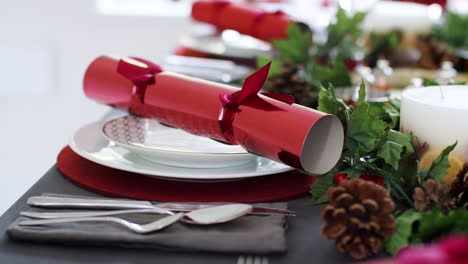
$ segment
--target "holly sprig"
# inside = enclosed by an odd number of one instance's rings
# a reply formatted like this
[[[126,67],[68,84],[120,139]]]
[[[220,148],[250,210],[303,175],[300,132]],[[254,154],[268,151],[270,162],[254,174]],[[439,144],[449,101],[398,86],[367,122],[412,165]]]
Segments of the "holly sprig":
[[[272,63],[269,72],[269,76],[273,76],[279,74],[283,66],[286,61],[290,63],[297,64],[305,64],[310,58],[310,54],[309,50],[313,44],[312,33],[310,30],[303,30],[299,24],[295,23],[291,23],[288,28],[288,37],[283,40],[273,40],[272,44],[278,54],[277,58],[258,56],[256,59],[256,63],[258,66],[262,66],[270,62]]]
[[[414,189],[422,181],[431,178],[441,181],[442,177],[446,175],[450,165],[448,158],[456,143],[444,149],[427,170],[418,170],[419,164],[414,155],[414,149],[411,143],[412,137],[408,134],[397,131],[399,120],[399,101],[395,99],[390,100],[390,103],[374,102],[367,102],[366,97],[365,85],[361,83],[358,100],[353,108],[345,104],[342,99],[337,96],[331,84],[326,88],[322,86],[319,95],[319,103],[318,110],[332,114],[338,117],[341,121],[345,130],[345,140],[342,155],[336,166],[328,173],[318,176],[316,182],[311,187],[312,203],[317,204],[327,202],[326,194],[329,188],[336,185],[335,178],[336,174],[344,174],[349,179],[369,174],[380,177],[384,179],[384,187],[388,189],[393,198],[401,204],[410,208],[414,205],[412,197]]]
[[[384,240],[384,244],[386,251],[393,255],[394,255],[402,248],[411,244],[427,243],[446,235],[457,233],[468,233],[468,211],[463,208],[459,208],[451,211],[446,215],[441,209],[437,207],[432,210],[423,212],[419,212],[412,209],[405,212],[396,218],[396,232],[389,238]]]
[[[350,58],[359,47],[356,44],[357,40],[361,37],[363,31],[360,26],[366,16],[366,12],[357,12],[353,15],[347,15],[345,9],[339,8],[336,14],[336,20],[327,26],[327,40],[323,43],[319,43],[317,46],[317,55],[327,57],[333,54],[337,57],[342,58]]]
[[[331,83],[338,87],[344,87],[351,86],[351,77],[343,60],[349,59],[359,48],[355,43],[362,35],[362,31],[360,25],[365,17],[365,13],[359,12],[353,15],[347,15],[345,11],[341,8],[337,11],[336,20],[327,27],[327,40],[322,43],[314,41],[312,31],[306,29],[297,23],[291,23],[288,28],[288,37],[283,40],[273,40],[272,45],[277,53],[274,58],[268,57],[256,57],[258,67],[272,61],[269,77],[280,74],[283,66],[286,62],[300,65],[305,69],[303,77],[312,88],[318,92],[321,84]]]
[[[452,50],[459,49],[468,49],[468,38],[466,32],[468,25],[468,15],[457,14],[452,12],[448,12],[442,24],[434,26],[431,34],[434,38],[447,44]]]
[[[397,50],[400,42],[399,31],[393,30],[387,33],[381,33],[371,32],[369,35],[370,46],[365,58],[365,60],[370,67],[375,67],[377,61],[381,55],[388,55],[392,53]]]

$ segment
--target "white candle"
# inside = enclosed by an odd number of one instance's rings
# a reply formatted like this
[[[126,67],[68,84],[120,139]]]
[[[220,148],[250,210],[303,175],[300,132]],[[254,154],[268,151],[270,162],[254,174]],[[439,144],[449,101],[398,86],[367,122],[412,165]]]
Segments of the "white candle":
[[[421,164],[423,168],[427,168],[430,164],[438,155],[442,149],[458,141],[457,146],[450,156],[450,160],[451,166],[447,180],[451,179],[458,171],[468,159],[468,86],[433,86],[431,87],[410,89],[403,92],[401,102],[401,111],[400,130],[413,135],[413,143],[419,152]]]
[[[383,33],[388,32],[394,29],[398,29],[408,33],[430,33],[432,22],[439,20],[442,10],[439,5],[437,11],[437,6],[434,5],[430,6],[414,3],[385,1],[376,2],[372,9],[370,9],[363,23],[363,28],[367,31],[374,31]]]

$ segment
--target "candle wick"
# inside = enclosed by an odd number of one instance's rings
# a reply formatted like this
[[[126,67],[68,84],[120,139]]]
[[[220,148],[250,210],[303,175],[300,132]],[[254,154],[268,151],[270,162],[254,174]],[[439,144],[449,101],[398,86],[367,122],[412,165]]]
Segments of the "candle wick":
[[[441,99],[444,99],[445,98],[442,88],[442,86],[439,86],[440,93],[441,95]]]

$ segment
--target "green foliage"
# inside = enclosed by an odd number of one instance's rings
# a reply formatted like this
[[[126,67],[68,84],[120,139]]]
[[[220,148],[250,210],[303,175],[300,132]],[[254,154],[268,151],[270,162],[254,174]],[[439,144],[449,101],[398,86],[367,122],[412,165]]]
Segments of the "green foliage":
[[[434,210],[423,212],[418,212],[414,210],[408,210],[396,218],[396,231],[392,236],[384,241],[386,251],[393,255],[397,253],[399,249],[411,244],[420,243],[427,243],[446,235],[463,232],[468,232],[468,211],[463,208],[450,211],[448,214],[444,214],[439,208],[432,209]]]
[[[317,109],[320,111],[332,114],[336,116],[341,120],[342,124],[346,125],[347,120],[351,110],[349,106],[345,104],[343,100],[338,96],[336,94],[333,85],[329,84],[328,88],[321,86],[319,94],[319,104]]]
[[[325,43],[318,45],[317,50],[317,54],[320,56],[328,56],[333,53],[336,53],[336,57],[345,58],[350,58],[354,50],[357,49],[356,42],[361,35],[362,31],[359,26],[365,17],[366,13],[362,12],[358,12],[352,16],[348,17],[344,9],[339,8],[336,15],[336,21],[330,24],[327,28],[327,39]]]
[[[389,104],[381,102],[369,102],[369,113],[372,117],[384,120],[385,122],[389,124],[390,128],[393,129],[395,128],[399,121],[400,116],[399,109],[395,108],[392,104]]]
[[[436,39],[440,41],[444,42],[453,49],[468,49],[468,36],[467,32],[468,24],[468,15],[464,15],[448,12],[443,23],[434,27],[432,31],[432,36]]]
[[[431,79],[427,78],[423,78],[423,85],[426,86],[437,86],[441,85],[441,84]],[[462,82],[454,83],[456,82],[452,82],[445,85],[465,85],[466,83],[467,82]]]
[[[401,153],[402,153],[404,149],[402,145],[391,141],[386,141],[388,142],[383,143],[381,147],[379,149],[377,153],[377,156],[385,160],[385,162],[391,165],[394,169],[398,169],[399,161],[401,157]]]
[[[357,153],[361,156],[369,152],[375,148],[378,142],[378,139],[382,137],[386,132],[387,125],[383,120],[372,118],[369,113],[369,105],[366,100],[366,93],[364,84],[362,83],[359,90],[359,97],[356,106],[351,115],[347,125],[345,147],[348,150],[353,153]]]
[[[275,59],[267,57],[258,56],[257,58],[256,56],[256,64],[258,67],[259,68],[265,65],[270,62],[271,62],[270,70],[268,75],[270,76],[274,76],[275,75],[280,74],[283,67],[284,62],[283,61],[279,59]]]
[[[398,48],[399,42],[399,37],[397,31],[393,31],[383,34],[378,34],[372,31],[369,36],[370,40],[371,46],[366,56],[366,61],[370,67],[374,67],[380,55],[385,54],[389,54]]]
[[[413,210],[409,210],[400,215],[396,220],[396,230],[392,236],[384,241],[384,245],[387,252],[393,255],[397,253],[399,249],[408,245],[409,245],[411,236],[413,232],[413,226],[421,217],[421,213]]]
[[[288,29],[288,38],[284,40],[274,40],[271,42],[280,55],[280,59],[285,60],[298,64],[306,63],[309,58],[309,50],[312,44],[312,32],[308,30],[302,30],[300,26],[296,23],[291,23]]]
[[[374,103],[366,101],[365,86],[361,84],[358,101],[353,109],[346,105],[336,94],[332,85],[320,89],[318,110],[336,115],[341,121],[346,131],[344,149],[340,160],[331,172],[318,177],[327,183],[319,181],[319,185],[311,189],[318,188],[314,193],[313,202],[326,202],[326,194],[325,187],[333,186],[333,176],[337,173],[344,173],[350,178],[357,177],[363,172],[369,172],[385,179],[385,186],[390,192],[394,199],[409,207],[413,206],[412,196],[415,187],[419,185],[418,178],[424,180],[428,178],[433,178],[440,181],[447,173],[450,164],[448,158],[449,154],[454,148],[456,144],[446,147],[427,170],[417,172],[417,163],[413,157],[414,149],[411,143],[411,136],[393,129],[399,121],[399,100],[394,100],[389,103]]]
[[[426,86],[436,86],[440,85],[439,83],[435,81],[428,78],[423,78],[423,85]]]
[[[332,84],[337,87],[348,87],[352,85],[351,78],[347,68],[342,59],[337,57],[327,66],[322,66],[316,61],[314,56],[309,63],[308,68],[307,68],[311,84],[316,87],[320,87],[322,85]]]
[[[449,156],[450,152],[454,149],[457,144],[457,142],[445,148],[433,162],[431,166],[427,169],[422,171],[419,175],[424,181],[428,178],[436,179],[437,180],[441,182],[443,181],[442,178],[447,175],[448,171],[450,167]]]
[[[312,33],[310,30],[303,30],[299,24],[293,23],[289,26],[287,39],[283,40],[273,40],[272,43],[275,49],[279,53],[277,59],[261,57],[257,58],[257,65],[260,67],[269,61],[273,61],[270,76],[279,74],[283,65],[287,61],[294,64],[301,64],[305,70],[304,79],[317,93],[320,89],[320,86],[330,83],[337,87],[348,87],[352,85],[352,81],[344,60],[350,58],[357,48],[356,43],[357,39],[361,36],[362,30],[358,27],[365,17],[365,13],[359,13],[348,17],[343,9],[339,9],[336,15],[336,22],[328,26],[327,31],[328,40],[324,43],[319,43],[313,42]]]
[[[361,84],[358,100],[353,110],[347,106],[336,94],[332,85],[327,88],[321,87],[319,95],[319,110],[336,115],[341,120],[346,131],[345,138],[345,147],[340,161],[333,170],[333,174],[338,172],[347,174],[350,178],[357,177],[363,172],[369,171],[384,178],[386,182],[391,188],[393,195],[402,199],[410,200],[404,190],[399,187],[405,179],[394,174],[399,168],[402,159],[408,156],[414,152],[411,143],[411,139],[410,135],[401,133],[392,129],[398,121],[399,113],[397,109],[390,104],[378,103],[370,103],[366,101],[366,95],[365,86]],[[327,197],[315,198],[314,199],[322,201]],[[326,177],[332,177],[328,173]]]
[[[377,156],[385,160],[385,162],[393,167],[393,169],[398,170],[399,164],[402,159],[410,155],[415,152],[411,143],[411,136],[394,130],[389,130],[387,135],[386,142],[379,148],[377,152]]]
[[[324,203],[328,201],[327,192],[330,187],[334,186],[334,176],[337,170],[333,170],[329,172],[316,178],[316,182],[310,186],[310,191],[312,198],[312,203],[315,204],[319,204]]]
[[[395,97],[391,97],[389,98],[390,100],[390,104],[399,112],[400,112],[401,106],[401,100]]]

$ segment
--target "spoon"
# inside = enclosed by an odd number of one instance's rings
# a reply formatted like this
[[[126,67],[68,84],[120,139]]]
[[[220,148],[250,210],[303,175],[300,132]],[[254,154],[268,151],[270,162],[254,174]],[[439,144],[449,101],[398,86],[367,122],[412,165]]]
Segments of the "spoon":
[[[247,204],[226,204],[228,205],[223,205],[205,208],[195,210],[185,214],[181,221],[186,223],[202,225],[206,225],[222,223],[230,221],[238,218],[251,212],[254,206]]]
[[[252,211],[253,207],[248,204],[228,204],[195,210],[185,214],[181,213],[168,216],[145,225],[141,225],[116,217],[106,217],[110,215],[137,213],[158,213],[150,209],[126,210],[102,211],[52,213],[30,212],[21,212],[21,215],[46,220],[26,220],[19,223],[19,225],[26,226],[42,225],[49,224],[73,222],[101,221],[108,222],[114,222],[122,225],[137,233],[147,233],[159,230],[180,220],[185,223],[199,225],[206,225],[224,223],[238,218]]]

